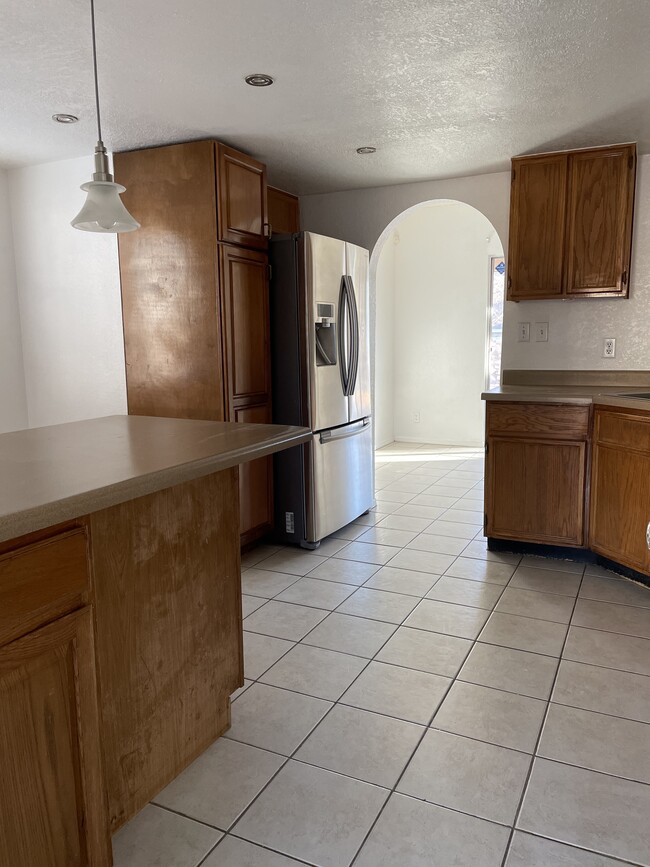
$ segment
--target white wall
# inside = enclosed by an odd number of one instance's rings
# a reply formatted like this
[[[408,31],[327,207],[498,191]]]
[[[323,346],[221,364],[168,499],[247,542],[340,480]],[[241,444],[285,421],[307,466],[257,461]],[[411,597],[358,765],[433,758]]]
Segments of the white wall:
[[[380,254],[377,267],[377,318],[376,369],[377,443],[381,444],[380,434],[387,429],[383,417],[386,407],[392,397],[394,440],[470,445],[480,445],[484,436],[484,407],[479,395],[485,389],[486,364],[487,312],[489,290],[489,256],[502,254],[502,247],[492,225],[480,212],[464,204],[443,201],[422,205],[412,210],[396,223]],[[392,376],[384,377],[389,357],[393,362]],[[412,416],[417,412],[421,420],[417,423]],[[392,280],[392,296],[386,289]]]
[[[377,313],[376,320],[375,401],[374,405],[375,425],[375,442],[377,448],[394,441],[394,388],[395,334],[394,308],[395,296],[395,264],[396,236],[393,232],[386,240],[378,257],[376,277],[376,295]]]
[[[31,427],[126,412],[126,398],[119,274],[116,236],[82,232],[72,228],[69,223],[84,202],[85,194],[78,187],[92,176],[92,157],[10,170],[9,183],[22,342],[28,421]]]
[[[12,229],[8,187],[8,176],[5,170],[0,169],[0,433],[27,428],[27,407],[21,341],[20,320],[15,268]]]

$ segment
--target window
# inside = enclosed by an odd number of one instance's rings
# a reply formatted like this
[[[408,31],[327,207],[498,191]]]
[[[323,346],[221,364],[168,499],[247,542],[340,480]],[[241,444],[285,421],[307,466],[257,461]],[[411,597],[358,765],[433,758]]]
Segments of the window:
[[[488,389],[497,388],[501,382],[501,359],[503,322],[505,291],[505,262],[503,257],[490,257],[490,311],[488,361]]]

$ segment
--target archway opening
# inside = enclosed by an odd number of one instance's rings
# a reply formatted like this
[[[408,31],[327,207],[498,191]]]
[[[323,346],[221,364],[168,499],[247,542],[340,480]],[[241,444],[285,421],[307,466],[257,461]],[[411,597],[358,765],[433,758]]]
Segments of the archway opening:
[[[492,223],[478,209],[457,200],[440,199],[422,203],[403,212],[386,227],[372,252],[370,274],[376,300],[375,357],[375,419],[377,448],[395,442],[477,447],[484,441],[484,408],[480,393],[499,376],[503,298],[504,249]]]

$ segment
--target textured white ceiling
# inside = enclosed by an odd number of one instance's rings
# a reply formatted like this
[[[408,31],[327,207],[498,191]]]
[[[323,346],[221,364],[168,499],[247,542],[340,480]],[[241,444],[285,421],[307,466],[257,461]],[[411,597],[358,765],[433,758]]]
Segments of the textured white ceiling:
[[[301,194],[486,172],[505,169],[511,154],[638,139],[641,152],[650,152],[650,0],[192,0],[95,0],[105,144],[114,151],[213,135],[267,161],[271,181]],[[91,153],[95,141],[87,0],[2,0],[0,7],[0,165],[30,164]],[[244,85],[243,75],[260,71],[275,76],[272,88],[256,89]],[[79,114],[81,123],[66,128],[49,120],[54,111]],[[378,147],[375,155],[357,156],[355,148],[369,143]]]

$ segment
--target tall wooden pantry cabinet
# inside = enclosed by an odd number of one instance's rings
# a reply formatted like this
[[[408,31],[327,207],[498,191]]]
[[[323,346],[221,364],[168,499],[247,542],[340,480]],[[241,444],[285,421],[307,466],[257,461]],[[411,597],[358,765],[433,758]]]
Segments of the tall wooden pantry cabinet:
[[[125,205],[141,224],[139,231],[118,235],[122,294],[128,409],[130,414],[261,423],[272,421],[271,400],[268,245],[266,170],[263,164],[218,142],[207,140],[114,154],[115,174],[128,189],[123,196]],[[240,525],[242,545],[264,535],[272,525],[272,461],[265,457],[240,467]]]

